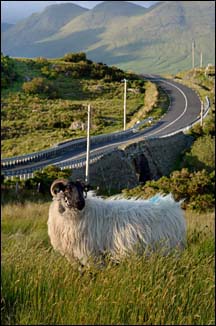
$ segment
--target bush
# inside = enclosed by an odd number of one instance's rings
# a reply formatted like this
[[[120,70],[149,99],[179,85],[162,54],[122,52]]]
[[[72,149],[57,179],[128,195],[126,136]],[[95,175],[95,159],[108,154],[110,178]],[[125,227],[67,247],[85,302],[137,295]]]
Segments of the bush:
[[[25,184],[25,188],[30,189],[37,189],[37,188],[40,183],[40,187],[38,190],[44,193],[49,193],[50,187],[52,183],[55,179],[62,178],[69,179],[67,178],[71,177],[72,173],[71,169],[66,169],[62,170],[58,167],[53,165],[50,165],[43,169],[43,171],[38,171],[34,172],[34,177],[27,180],[26,180]]]
[[[19,75],[16,70],[15,60],[12,59],[8,56],[4,56],[2,52],[1,55],[1,86],[2,88],[6,88],[10,86],[12,83],[14,81],[18,79]]]
[[[214,179],[215,175],[215,172],[209,173],[205,170],[200,171],[191,173],[189,170],[184,168],[180,171],[173,171],[169,177],[164,176],[156,181],[147,181],[145,185],[137,187],[133,189],[127,190],[128,189],[123,190],[123,194],[127,197],[131,197],[134,196],[142,198],[149,198],[158,193],[165,194],[172,193],[176,201],[184,200],[182,207],[194,209],[198,211],[204,211],[214,208],[214,197],[215,183]]]
[[[81,53],[69,53],[65,54],[63,58],[65,62],[76,62],[85,61],[87,60],[86,55],[84,52],[79,52]]]
[[[206,135],[209,135],[214,136],[215,134],[215,114],[212,112],[210,112],[209,116],[205,118],[204,122],[203,131]]]
[[[40,68],[41,67],[47,65],[49,65],[49,63],[48,59],[47,59],[43,57],[37,57],[34,61],[36,67]]]
[[[46,97],[51,98],[55,98],[58,96],[58,92],[53,83],[44,78],[40,77],[37,77],[28,82],[24,82],[22,88],[25,93],[30,94],[44,94]]]
[[[184,158],[183,165],[188,168],[192,171],[196,171],[201,169],[205,169],[209,172],[213,171],[215,167],[215,138],[210,136],[211,135],[206,135],[198,138],[194,143],[189,153],[186,153],[185,160]]]
[[[45,76],[50,79],[56,79],[58,75],[56,71],[51,69],[49,69],[51,68],[47,66],[43,66],[41,69],[41,74]]]

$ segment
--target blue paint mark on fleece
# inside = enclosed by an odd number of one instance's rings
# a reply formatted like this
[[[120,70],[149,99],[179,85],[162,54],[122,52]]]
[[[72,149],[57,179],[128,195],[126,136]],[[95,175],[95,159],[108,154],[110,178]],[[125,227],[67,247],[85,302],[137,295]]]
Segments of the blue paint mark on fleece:
[[[149,199],[150,202],[155,203],[159,201],[160,199],[161,201],[162,196],[157,194],[158,195],[156,195]]]

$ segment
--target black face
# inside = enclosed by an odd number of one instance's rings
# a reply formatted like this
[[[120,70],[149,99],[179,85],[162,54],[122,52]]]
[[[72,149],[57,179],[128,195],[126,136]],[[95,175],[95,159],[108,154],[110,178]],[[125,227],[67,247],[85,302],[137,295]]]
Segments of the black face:
[[[70,208],[75,208],[79,210],[81,210],[84,208],[85,204],[85,202],[83,192],[84,189],[81,183],[77,181],[78,182],[70,182],[65,186],[64,193],[64,199],[67,207]]]

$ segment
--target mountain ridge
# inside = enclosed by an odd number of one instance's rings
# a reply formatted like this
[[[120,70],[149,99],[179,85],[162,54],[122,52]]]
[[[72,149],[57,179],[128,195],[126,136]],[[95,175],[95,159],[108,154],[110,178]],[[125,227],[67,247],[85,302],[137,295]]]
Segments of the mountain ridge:
[[[1,30],[4,32],[8,30],[9,29],[15,25],[10,23],[5,22],[1,22]]]
[[[74,4],[70,3],[65,3],[63,4],[51,5],[47,7],[40,13],[32,13],[29,17],[24,19],[16,24],[10,29],[6,35],[6,37],[10,39],[10,43],[9,50],[10,52],[10,48],[20,44],[25,45],[39,40],[42,38],[47,37],[58,31],[59,28],[75,17],[80,15],[88,10]],[[7,45],[7,40],[5,39],[3,33],[3,46],[5,41]]]
[[[165,1],[157,3],[148,9],[143,7],[126,2],[120,1],[106,1],[78,15],[59,27],[57,31],[47,36],[38,38],[35,42],[32,42],[30,47],[24,47],[17,43],[11,43],[10,35],[16,26],[8,31],[3,33],[2,49],[14,56],[22,56],[33,57],[37,56],[56,57],[63,55],[67,52],[77,52],[81,51],[86,52],[90,59],[116,65],[123,69],[134,70],[136,73],[142,71],[155,73],[174,72],[191,67],[191,42],[195,39],[197,44],[196,49],[196,62],[198,62],[199,53],[203,51],[203,63],[214,62],[214,32],[215,24],[214,11],[215,3],[211,1]],[[7,41],[4,40],[8,37]]]

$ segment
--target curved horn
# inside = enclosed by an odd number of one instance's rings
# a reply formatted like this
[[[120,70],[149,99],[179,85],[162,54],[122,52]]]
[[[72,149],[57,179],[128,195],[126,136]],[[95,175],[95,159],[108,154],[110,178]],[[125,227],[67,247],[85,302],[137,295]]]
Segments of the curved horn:
[[[55,189],[56,185],[61,184],[65,185],[69,182],[65,179],[57,179],[54,181],[53,182],[50,188],[50,192],[52,196],[55,196],[56,195],[54,191],[54,187]]]

